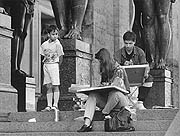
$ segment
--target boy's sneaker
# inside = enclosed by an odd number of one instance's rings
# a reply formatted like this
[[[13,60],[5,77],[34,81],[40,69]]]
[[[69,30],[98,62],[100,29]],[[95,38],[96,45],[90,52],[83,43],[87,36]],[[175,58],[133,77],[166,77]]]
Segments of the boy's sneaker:
[[[59,111],[58,107],[54,106],[50,109],[53,110],[58,110]]]
[[[44,111],[51,111],[53,109],[49,106],[48,106],[44,109],[40,111],[46,112]]]

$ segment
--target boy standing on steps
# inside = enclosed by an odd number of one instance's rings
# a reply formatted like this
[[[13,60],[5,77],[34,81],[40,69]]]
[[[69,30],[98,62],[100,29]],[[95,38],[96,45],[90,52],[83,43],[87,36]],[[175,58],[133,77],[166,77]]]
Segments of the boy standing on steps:
[[[41,111],[43,111],[58,110],[58,104],[60,92],[59,89],[60,82],[59,69],[59,65],[61,65],[63,58],[64,53],[63,50],[62,46],[59,40],[58,39],[59,35],[59,31],[57,27],[55,25],[51,25],[48,29],[48,33],[49,39],[43,43],[40,47],[40,54],[44,56],[43,63],[44,63],[43,67],[44,75],[44,79],[43,84],[46,86],[47,90],[47,107]],[[53,100],[54,98],[54,102],[52,105]]]

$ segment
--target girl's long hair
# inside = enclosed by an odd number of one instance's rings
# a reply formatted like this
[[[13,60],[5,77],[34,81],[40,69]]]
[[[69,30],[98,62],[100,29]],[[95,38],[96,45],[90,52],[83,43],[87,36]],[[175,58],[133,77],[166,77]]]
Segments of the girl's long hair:
[[[99,60],[100,62],[100,68],[101,78],[101,82],[109,82],[112,77],[113,77],[114,71],[114,63],[113,59],[112,59],[110,54],[108,50],[104,48],[100,49],[95,55],[95,58]]]

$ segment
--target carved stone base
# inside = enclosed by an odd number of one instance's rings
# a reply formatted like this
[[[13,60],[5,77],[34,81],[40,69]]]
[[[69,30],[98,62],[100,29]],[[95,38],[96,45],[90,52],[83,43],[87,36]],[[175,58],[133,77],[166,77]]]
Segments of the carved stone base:
[[[12,81],[11,79],[12,85],[17,91],[18,93],[18,112],[24,112],[26,111],[25,98],[25,85],[26,87],[25,82],[26,80],[24,76],[19,74],[13,73],[12,76]]]
[[[36,101],[35,90],[36,86],[35,82],[35,78],[31,77],[26,77],[26,85],[25,96],[26,110],[27,111],[36,111]]]
[[[172,104],[171,91],[172,81],[171,76],[171,72],[167,70],[151,70],[150,74],[154,77],[154,81],[153,86],[148,95],[148,98],[146,99],[144,104],[147,108],[151,108],[156,105],[157,106],[170,106]]]
[[[18,95],[17,94],[17,90],[11,86],[11,40],[13,31],[10,29],[11,23],[11,17],[0,13],[0,106],[1,112],[16,112],[17,110],[17,99]]]
[[[0,82],[0,106],[1,112],[17,112],[17,100],[18,96],[17,94],[17,90],[14,88],[9,84],[1,84]]]
[[[67,40],[63,40],[62,43],[65,54],[64,56],[62,65],[60,67],[60,78],[61,82],[60,91],[60,95],[59,108],[63,110],[73,110],[74,103],[73,100],[74,94],[68,92],[68,88],[72,85],[70,84],[90,84],[90,74],[91,68],[90,70],[91,65],[92,55],[90,52],[90,46],[89,44],[78,40],[70,39],[65,39]]]

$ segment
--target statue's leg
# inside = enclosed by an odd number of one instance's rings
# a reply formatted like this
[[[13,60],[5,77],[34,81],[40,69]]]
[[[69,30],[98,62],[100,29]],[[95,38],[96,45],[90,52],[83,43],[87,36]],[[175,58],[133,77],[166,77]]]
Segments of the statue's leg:
[[[21,58],[20,52],[22,51],[22,47],[20,47],[20,37],[23,31],[24,24],[25,20],[26,8],[23,3],[18,2],[11,10],[12,20],[12,27],[14,30],[13,36],[14,35],[12,42],[12,54],[11,58],[12,64],[12,68],[13,72],[15,70],[20,70],[20,63],[21,59],[20,56]]]
[[[142,29],[141,19],[142,15],[141,17],[142,9],[142,0],[134,0],[135,10],[135,14],[133,15],[135,15],[134,19],[133,28],[132,27],[133,32],[135,32],[137,37],[136,40],[136,45],[144,50],[143,42],[142,37],[142,31],[143,27]]]
[[[33,16],[34,10],[34,5],[32,2],[31,4],[26,1],[22,1],[21,0],[14,2],[14,3],[11,8],[12,23],[12,27],[14,30],[14,37],[12,43],[12,57],[11,55],[12,61],[12,70],[16,72],[24,75],[27,76],[26,73],[21,70],[20,67],[22,59],[22,57],[24,49],[24,42],[27,35],[27,30],[31,22]]]
[[[70,8],[71,4],[71,1],[69,0],[50,0],[51,2],[52,7],[55,17],[56,23],[58,27],[60,30],[60,37],[62,38],[68,33],[68,29],[70,28],[68,28],[70,24],[70,19],[69,21],[70,13],[69,15],[70,11],[71,7]]]
[[[84,17],[88,1],[89,0],[71,0],[72,4],[71,10],[72,20],[72,27],[68,34],[65,36],[68,38],[82,39],[81,38],[80,34],[81,30],[82,24]]]
[[[84,16],[83,23],[86,27],[87,24],[87,26],[93,24],[93,13],[94,1],[96,0],[88,0],[88,5],[87,3],[86,11]]]
[[[156,35],[155,28],[155,22],[154,5],[154,1],[152,0],[144,0],[142,1],[143,7],[142,20],[143,28],[144,42],[145,46],[146,54],[149,54],[150,56],[146,58],[149,58],[149,60],[146,60],[150,63],[150,67],[153,68],[154,68],[155,54]]]
[[[169,49],[171,36],[171,32],[169,20],[168,15],[169,17],[170,4],[171,4],[170,0],[159,0],[157,1],[156,2],[157,19],[158,23],[159,31],[159,42],[158,46],[159,52],[159,63],[157,67],[157,68],[164,69],[166,68],[166,61],[165,63],[167,55]]]
[[[24,51],[24,45],[25,39],[27,35],[27,29],[28,29],[33,18],[33,15],[31,14],[26,14],[25,16],[25,20],[24,24],[23,31],[20,36],[19,43],[19,49],[17,55],[17,65],[20,69],[21,62],[22,60],[22,56]]]

